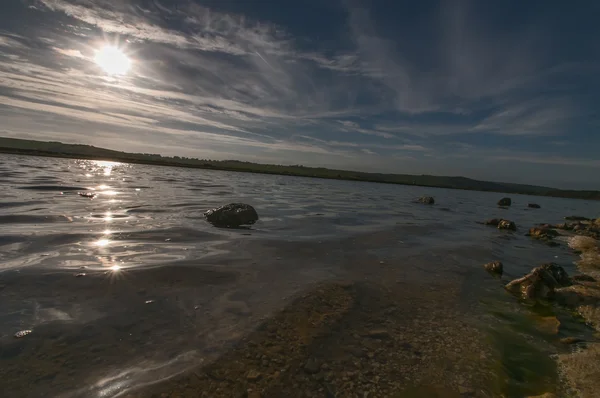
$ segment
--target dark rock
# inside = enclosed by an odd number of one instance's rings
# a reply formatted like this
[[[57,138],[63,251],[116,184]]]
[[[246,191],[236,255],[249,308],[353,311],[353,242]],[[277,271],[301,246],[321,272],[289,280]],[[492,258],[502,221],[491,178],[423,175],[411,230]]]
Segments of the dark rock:
[[[528,206],[530,208],[539,209],[542,207],[538,204],[534,203],[529,203]]]
[[[516,225],[514,222],[507,220],[500,220],[500,221],[497,226],[498,229],[505,229],[507,230],[516,231]]]
[[[484,265],[484,268],[489,272],[495,274],[502,275],[503,271],[503,263],[499,261],[494,261]]]
[[[543,269],[551,274],[551,275],[558,284],[558,285],[553,287],[563,287],[570,286],[572,283],[570,278],[564,268],[560,266],[555,263],[546,263],[537,268]]]
[[[509,291],[515,294],[518,294],[525,298],[532,299],[549,299],[553,297],[554,293],[554,289],[571,284],[570,278],[564,269],[560,266],[554,263],[549,263],[535,268],[528,274],[510,282],[504,287]]]
[[[579,216],[569,216],[565,217],[565,220],[572,221],[590,221],[590,219],[585,217]]]
[[[560,339],[560,343],[568,345],[573,344],[579,343],[584,341],[584,340],[579,338],[573,337],[568,337]]]
[[[510,198],[506,197],[504,198],[503,198],[498,202],[498,206],[503,206],[503,207],[507,206],[511,206],[512,202]]]
[[[96,194],[95,193],[87,192],[78,192],[78,195],[85,198],[89,198],[91,199],[95,198]]]
[[[210,210],[204,213],[207,221],[216,226],[223,227],[235,227],[254,224],[258,219],[258,215],[255,209],[249,205],[241,203],[233,203]]]
[[[421,203],[428,204],[434,204],[435,202],[434,198],[429,196],[424,196],[420,198],[417,201]]]

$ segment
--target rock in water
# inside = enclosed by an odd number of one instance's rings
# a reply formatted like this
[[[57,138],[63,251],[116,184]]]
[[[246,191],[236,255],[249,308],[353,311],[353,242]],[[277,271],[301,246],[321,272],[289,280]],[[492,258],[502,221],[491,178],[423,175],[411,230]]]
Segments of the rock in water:
[[[505,229],[513,231],[516,231],[516,225],[514,222],[507,220],[503,220],[505,219],[501,220],[500,221],[497,226],[498,229]]]
[[[503,263],[499,261],[494,261],[484,265],[484,268],[489,272],[493,274],[495,274],[502,275],[503,271]]]
[[[529,203],[528,206],[530,208],[539,209],[542,207],[538,204],[534,203]]]
[[[553,297],[555,288],[570,285],[571,281],[566,272],[562,267],[554,263],[549,263],[535,268],[528,274],[523,277],[512,281],[505,286],[507,290],[515,294],[518,294],[527,299],[548,299]]]
[[[504,197],[506,198],[502,198],[498,203],[498,206],[511,206],[512,203],[511,198],[510,198]]]
[[[32,333],[32,330],[23,330],[18,332],[13,336],[16,338],[22,338]]]
[[[249,205],[241,203],[231,203],[208,211],[204,213],[207,221],[216,226],[223,227],[235,227],[254,224],[259,218],[255,209]]]
[[[418,202],[426,204],[434,204],[435,202],[434,198],[429,196],[424,196],[420,198],[419,197]]]
[[[555,230],[547,227],[541,226],[543,227],[534,227],[530,228],[528,235],[532,237],[533,238],[541,240],[551,240],[555,237],[559,235]]]

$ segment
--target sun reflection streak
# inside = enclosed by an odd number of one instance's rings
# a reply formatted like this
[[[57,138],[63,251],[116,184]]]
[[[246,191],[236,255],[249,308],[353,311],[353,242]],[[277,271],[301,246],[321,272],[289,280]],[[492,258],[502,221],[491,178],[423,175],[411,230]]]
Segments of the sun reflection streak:
[[[110,240],[108,239],[100,239],[93,244],[96,246],[101,247],[105,247],[109,245],[110,244]]]

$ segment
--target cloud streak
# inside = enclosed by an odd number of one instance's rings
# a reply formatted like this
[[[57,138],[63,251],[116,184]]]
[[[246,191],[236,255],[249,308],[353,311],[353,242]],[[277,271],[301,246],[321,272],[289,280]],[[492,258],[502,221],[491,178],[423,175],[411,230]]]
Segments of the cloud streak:
[[[9,135],[35,137],[75,137],[75,127],[91,133],[79,137],[82,142],[122,142],[131,147],[177,151],[243,159],[350,166],[350,159],[382,157],[381,170],[404,172],[400,159],[443,158],[453,144],[484,154],[491,144],[502,145],[498,137],[523,138],[537,145],[539,159],[564,160],[573,166],[596,167],[596,163],[556,154],[557,146],[544,143],[549,140],[571,143],[571,135],[599,124],[593,103],[600,91],[598,79],[600,56],[576,57],[558,56],[547,43],[558,40],[550,23],[536,19],[510,27],[496,25],[494,14],[500,12],[473,2],[442,3],[407,16],[397,8],[383,10],[364,2],[354,2],[327,18],[346,18],[319,32],[308,23],[295,26],[282,9],[264,19],[241,8],[202,6],[193,1],[30,0],[18,10],[20,24],[13,23],[10,16],[0,18],[9,29],[0,32],[0,113]],[[93,62],[95,50],[107,43],[120,46],[133,59],[133,69],[126,77],[109,78]],[[310,21],[316,14],[297,15],[298,20]],[[590,157],[588,147],[581,147],[585,159]],[[516,160],[507,155],[497,161],[510,162]]]

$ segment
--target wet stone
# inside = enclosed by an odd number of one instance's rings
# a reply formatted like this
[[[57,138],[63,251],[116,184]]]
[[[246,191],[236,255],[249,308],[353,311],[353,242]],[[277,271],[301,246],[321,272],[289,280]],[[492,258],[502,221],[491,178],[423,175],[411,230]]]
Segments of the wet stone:
[[[484,265],[485,270],[493,274],[495,274],[502,275],[503,271],[503,263],[499,261],[494,261]]]

